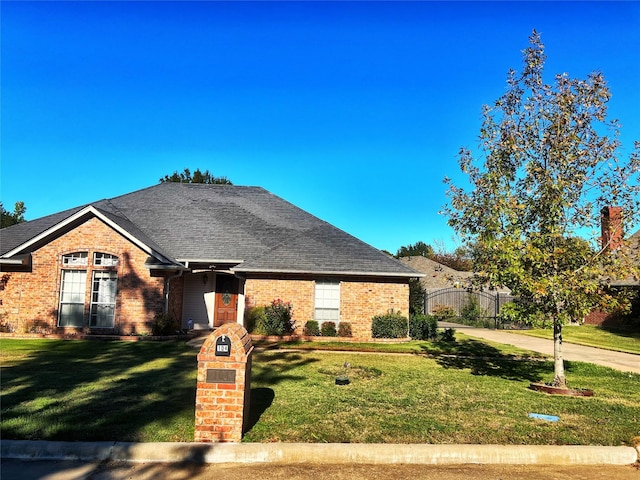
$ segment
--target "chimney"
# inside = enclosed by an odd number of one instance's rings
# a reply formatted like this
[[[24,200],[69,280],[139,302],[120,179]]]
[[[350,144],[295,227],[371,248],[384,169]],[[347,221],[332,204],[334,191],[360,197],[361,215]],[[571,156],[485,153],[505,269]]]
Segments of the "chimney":
[[[622,245],[623,235],[622,208],[615,206],[606,206],[601,211],[601,229],[602,235],[601,239],[602,245],[602,249],[611,251],[617,249]]]

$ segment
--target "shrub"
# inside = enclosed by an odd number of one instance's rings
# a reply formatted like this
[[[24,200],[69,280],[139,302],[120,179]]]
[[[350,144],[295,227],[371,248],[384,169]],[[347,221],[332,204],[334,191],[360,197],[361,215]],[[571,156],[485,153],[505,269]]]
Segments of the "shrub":
[[[263,335],[271,335],[280,336],[293,333],[295,325],[291,317],[292,307],[291,303],[278,299],[273,301],[271,304],[265,307],[264,317],[262,317],[256,326],[256,332]]]
[[[410,279],[409,284],[409,293],[410,315],[417,314],[422,314],[424,311],[424,304],[425,290],[422,286],[419,279]]]
[[[440,340],[448,343],[455,342],[455,329],[453,328],[446,328],[445,330],[440,333]]]
[[[336,326],[335,322],[327,321],[326,321],[322,323],[321,328],[321,334],[322,336],[333,337],[337,336]]]
[[[422,315],[418,314],[416,315],[412,315],[409,322],[409,336],[415,340],[433,340],[437,338],[437,331],[438,321],[436,317],[429,315]]]
[[[253,333],[257,328],[258,324],[264,321],[265,311],[265,306],[256,306],[250,308],[245,311],[245,325],[248,332]]]
[[[343,337],[353,337],[351,323],[347,322],[340,322],[338,326],[338,333],[337,331],[338,336]]]
[[[179,330],[178,325],[174,318],[170,315],[167,314],[155,315],[152,326],[152,334],[160,336],[173,335]]]
[[[481,320],[488,315],[480,306],[477,296],[471,293],[467,297],[467,302],[460,311],[460,322],[466,325],[479,326],[487,327]]]
[[[403,338],[407,336],[408,330],[408,319],[400,313],[390,312],[384,315],[379,315],[372,318],[372,338]]]
[[[307,321],[305,325],[303,330],[303,334],[309,336],[319,336],[320,334],[320,330],[318,321],[312,320],[308,321]]]
[[[457,316],[456,310],[452,307],[447,305],[436,305],[432,310],[432,315],[436,317],[440,321],[452,318]]]

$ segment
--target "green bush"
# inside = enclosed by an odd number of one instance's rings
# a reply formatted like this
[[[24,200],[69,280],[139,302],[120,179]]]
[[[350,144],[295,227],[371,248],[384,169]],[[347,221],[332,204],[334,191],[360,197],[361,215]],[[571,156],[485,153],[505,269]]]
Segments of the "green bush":
[[[337,331],[338,336],[343,337],[353,337],[351,323],[347,322],[340,322],[338,326],[338,333]]]
[[[450,343],[455,342],[455,329],[453,328],[447,328],[439,334],[440,340],[440,341]]]
[[[410,279],[409,284],[409,292],[410,316],[416,314],[421,314],[424,312],[424,308],[425,290],[422,286],[419,279]]]
[[[172,316],[165,314],[161,315],[155,315],[152,326],[152,334],[158,336],[175,335],[179,329],[177,323]]]
[[[405,338],[408,333],[408,319],[400,313],[395,313],[391,312],[384,315],[379,315],[372,318],[372,338]]]
[[[291,303],[278,299],[273,301],[271,304],[265,307],[264,315],[258,322],[255,329],[256,333],[263,335],[268,335],[281,336],[293,333],[295,325],[291,317],[292,307]]]
[[[462,307],[459,320],[462,324],[474,326],[480,326],[485,327],[490,326],[494,323],[490,321],[488,326],[482,320],[487,316],[487,312],[483,310],[480,306],[477,296],[470,292],[468,295],[466,304]]]
[[[437,331],[438,321],[436,317],[429,315],[416,314],[411,316],[409,323],[409,336],[415,340],[433,340],[437,338]]]
[[[336,326],[335,322],[327,321],[326,321],[322,323],[321,328],[321,334],[322,336],[333,337],[337,336]]]
[[[320,330],[318,321],[312,320],[308,321],[307,321],[305,325],[303,330],[303,334],[309,336],[319,336],[320,334]]]
[[[256,331],[258,324],[264,321],[265,313],[265,306],[256,306],[250,308],[245,311],[245,326],[248,332],[253,333]]]

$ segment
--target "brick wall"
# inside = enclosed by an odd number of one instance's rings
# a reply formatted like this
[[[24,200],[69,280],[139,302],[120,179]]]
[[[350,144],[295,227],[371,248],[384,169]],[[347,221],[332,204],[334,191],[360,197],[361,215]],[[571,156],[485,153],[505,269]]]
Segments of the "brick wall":
[[[359,280],[341,280],[340,285],[340,321],[351,323],[354,337],[360,339],[371,339],[371,320],[373,316],[386,313],[391,310],[399,312],[408,317],[409,303],[409,288],[408,283],[401,280],[384,280],[378,281],[357,279]],[[301,334],[305,323],[314,318],[315,290],[315,279],[295,278],[264,279],[249,278],[246,282],[245,289],[246,308],[269,304],[277,298],[293,304],[292,318],[296,323],[296,333]]]
[[[195,417],[194,440],[198,442],[240,442],[243,434],[249,424],[252,344],[251,339],[244,327],[236,323],[229,323],[221,326],[206,339],[198,355],[198,365],[195,407]],[[223,336],[228,338],[231,344],[228,356],[217,356],[215,350],[216,340]],[[219,374],[232,374],[234,380],[226,381]]]
[[[341,282],[341,321],[351,322],[353,337],[371,339],[371,320],[373,316],[384,314],[390,311],[399,312],[408,317],[409,313],[409,288],[408,283],[378,282],[369,281],[353,282]]]
[[[141,333],[150,331],[154,315],[163,312],[164,302],[163,296],[164,278],[152,278],[144,265],[148,255],[99,219],[92,218],[33,252],[31,272],[2,272],[4,288],[0,290],[0,314],[2,323],[17,332],[60,332],[74,328],[57,328],[57,319],[60,297],[60,287],[63,255],[80,251],[88,253],[88,265],[81,267],[64,266],[64,269],[74,269],[87,270],[85,294],[85,322],[88,326],[89,309],[91,290],[91,271],[99,266],[93,266],[93,252],[102,252],[118,256],[117,272],[118,276],[115,321],[115,326],[124,334],[134,332]]]

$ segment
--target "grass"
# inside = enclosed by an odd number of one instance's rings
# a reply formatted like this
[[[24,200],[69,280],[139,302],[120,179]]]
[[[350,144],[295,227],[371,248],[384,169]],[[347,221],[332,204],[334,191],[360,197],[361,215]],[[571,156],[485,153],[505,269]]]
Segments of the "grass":
[[[585,324],[578,326],[564,326],[562,330],[564,342],[577,344],[612,350],[640,355],[640,332],[622,332],[606,330],[598,326]],[[511,333],[516,333],[549,339],[553,339],[553,333],[552,329],[532,329],[530,330],[520,330],[508,331]]]
[[[374,342],[364,343],[353,342],[349,343],[338,341],[314,341],[298,340],[278,342],[262,341],[253,344],[271,351],[277,349],[284,350],[289,349],[319,351],[344,351],[378,353],[389,353],[422,354],[434,356],[447,355],[480,356],[500,350],[501,355],[510,355],[514,357],[544,359],[546,355],[509,345],[505,345],[485,340],[478,340],[468,336],[458,330],[455,334],[456,342],[407,341],[388,343],[378,343]],[[489,348],[488,352],[483,352],[485,348]]]
[[[193,422],[195,407],[196,352],[183,343],[70,341],[56,340],[14,340],[2,339],[0,343],[2,416],[0,424],[3,438],[79,441],[115,440],[130,441],[187,441],[193,439]]]
[[[250,420],[251,428],[244,437],[247,442],[343,442],[628,445],[640,429],[640,376],[580,362],[566,362],[568,377],[573,387],[593,388],[597,394],[591,398],[550,396],[526,389],[530,382],[552,379],[553,364],[473,339],[462,339],[454,344],[383,344],[382,349],[410,348],[413,354],[398,355],[374,353],[268,350],[254,354]],[[0,351],[2,368],[1,417],[2,438],[63,440],[192,441],[195,397],[196,351],[179,342],[114,342],[0,339]],[[528,413],[541,413],[560,416],[560,422],[554,423],[528,418]],[[335,376],[345,373],[351,381],[350,385],[335,386]]]

